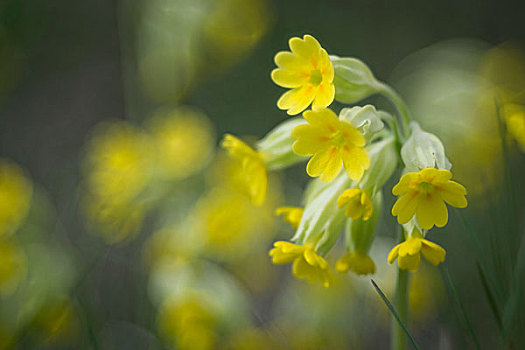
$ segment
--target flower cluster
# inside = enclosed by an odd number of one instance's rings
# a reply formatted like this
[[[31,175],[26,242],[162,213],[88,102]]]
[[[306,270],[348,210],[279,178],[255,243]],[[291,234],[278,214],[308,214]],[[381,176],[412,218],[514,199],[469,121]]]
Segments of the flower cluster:
[[[263,204],[266,191],[268,171],[282,169],[298,163],[306,162],[305,172],[313,179],[308,185],[303,200],[304,207],[282,207],[275,211],[296,230],[291,242],[277,241],[269,253],[274,264],[292,264],[293,274],[298,278],[328,286],[331,281],[329,263],[325,258],[344,231],[346,254],[336,262],[336,270],[340,272],[352,271],[359,275],[374,273],[376,268],[369,254],[375,235],[377,221],[382,210],[383,187],[402,161],[404,165],[403,174],[392,190],[393,195],[399,196],[392,209],[392,214],[404,228],[403,241],[392,249],[388,257],[390,263],[397,259],[401,269],[417,270],[421,254],[434,266],[444,261],[445,249],[425,239],[427,231],[435,226],[444,227],[448,221],[448,205],[460,208],[467,207],[465,187],[452,180],[451,166],[439,137],[422,130],[416,122],[410,122],[411,117],[402,100],[390,86],[377,80],[367,66],[358,59],[329,56],[316,39],[307,34],[303,38],[293,38],[289,40],[290,52],[278,52],[274,59],[277,67],[271,73],[272,80],[278,85],[288,89],[277,102],[277,106],[291,115],[302,114],[302,118],[295,117],[280,124],[252,147],[228,133],[221,144],[243,167],[243,181],[255,205]],[[329,107],[334,100],[346,104],[354,104],[373,94],[382,95],[390,100],[398,110],[397,117],[369,105],[344,108],[337,114]]]

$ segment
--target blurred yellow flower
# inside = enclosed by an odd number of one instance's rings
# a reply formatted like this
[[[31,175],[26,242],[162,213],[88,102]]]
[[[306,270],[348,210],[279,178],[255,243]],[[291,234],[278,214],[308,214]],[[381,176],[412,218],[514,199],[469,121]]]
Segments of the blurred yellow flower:
[[[359,275],[363,275],[372,274],[376,272],[376,267],[374,262],[368,255],[356,252],[349,252],[339,259],[336,264],[336,270],[342,273],[346,272],[350,270]]]
[[[267,170],[262,155],[231,134],[226,134],[222,142],[222,147],[226,149],[230,155],[241,163],[241,170],[243,178],[251,199],[254,205],[262,205],[266,196],[268,181]]]
[[[21,281],[25,278],[27,270],[27,265],[26,256],[22,248],[12,240],[0,239],[0,295],[9,295],[15,292]]]
[[[24,218],[29,208],[32,192],[32,184],[24,175],[23,171],[16,164],[4,159],[0,159],[0,237],[9,234],[13,233]]]
[[[502,109],[505,120],[509,134],[515,139],[519,146],[521,150],[525,152],[525,106],[521,105],[511,104],[505,104]]]
[[[274,247],[269,254],[272,258],[272,263],[279,265],[293,263],[292,271],[295,276],[300,279],[306,279],[310,283],[314,283],[318,281],[323,284],[324,287],[329,287],[330,283],[330,276],[328,266],[328,264],[325,259],[317,254],[312,246],[308,244],[302,245],[298,245],[284,241],[279,241],[274,243]]]
[[[185,178],[193,174],[202,169],[210,158],[215,147],[215,140],[213,128],[208,118],[202,113],[196,110],[187,107],[183,107],[174,110],[168,113],[161,113],[153,117],[149,124],[152,140],[155,146],[155,160],[161,174],[172,178],[179,179]]]
[[[294,207],[286,206],[284,207],[280,207],[275,210],[275,214],[279,216],[279,215],[283,215],[283,220],[288,223],[295,229],[297,229],[300,223],[302,216],[304,212],[304,208],[300,207]]]
[[[454,207],[463,208],[467,206],[466,194],[466,190],[462,185],[450,180],[452,176],[451,172],[444,169],[426,168],[417,173],[415,172],[408,173],[402,176],[398,184],[393,188],[392,193],[395,195],[400,196],[392,208],[392,215],[397,216],[399,224],[406,224],[415,214],[420,227],[427,230],[434,226],[441,227],[445,226],[448,221],[448,212],[445,202]]]
[[[297,154],[303,156],[313,156],[308,163],[306,169],[308,174],[313,177],[319,177],[324,182],[329,182],[337,176],[343,165],[351,180],[358,180],[363,176],[364,170],[368,169],[370,164],[369,156],[364,149],[365,139],[351,123],[339,119],[331,109],[322,109],[317,111],[306,111],[303,115],[308,124],[298,125],[292,131],[292,135],[296,140],[293,145],[293,151]]]
[[[216,340],[215,325],[215,320],[206,303],[195,296],[182,301],[178,300],[168,299],[161,307],[159,318],[159,330],[164,337],[170,340],[175,348],[181,350],[201,350],[214,349]]]
[[[334,99],[335,93],[335,87],[333,83],[334,75],[334,69],[326,51],[322,48],[317,40],[309,35],[304,35],[303,39],[296,37],[291,38],[289,41],[291,52],[281,52],[277,53],[274,59],[276,64],[279,68],[273,70],[271,74],[272,80],[279,86],[292,89],[281,96],[277,103],[278,107],[283,110],[287,110],[288,115],[295,115],[301,113],[311,104],[314,110],[327,107],[331,104]]]
[[[139,129],[126,122],[111,122],[98,125],[88,146],[85,166],[89,190],[93,195],[111,198],[115,201],[129,201],[142,190],[149,179],[151,167],[150,161],[151,159],[150,144],[145,133]]]
[[[369,220],[373,213],[373,206],[371,201],[367,193],[357,188],[354,188],[345,190],[338,198],[337,202],[339,209],[347,205],[346,211],[345,212],[346,216],[351,218],[354,220],[361,218],[365,221]]]
[[[420,264],[422,254],[425,259],[433,265],[437,266],[445,260],[446,251],[437,244],[423,238],[422,234],[416,229],[414,229],[410,237],[406,239],[406,241],[395,246],[390,252],[388,256],[388,261],[391,265],[398,258],[398,264],[400,269],[412,271],[416,271]]]

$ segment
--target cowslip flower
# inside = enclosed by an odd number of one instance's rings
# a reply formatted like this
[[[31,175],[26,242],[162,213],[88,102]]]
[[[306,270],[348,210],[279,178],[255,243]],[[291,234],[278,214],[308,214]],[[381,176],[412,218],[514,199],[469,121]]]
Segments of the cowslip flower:
[[[366,192],[360,189],[355,188],[345,190],[338,198],[337,203],[339,208],[347,207],[345,212],[346,216],[351,218],[354,220],[361,218],[366,221],[369,220],[372,215],[373,211],[373,206],[369,196]]]
[[[411,172],[402,176],[398,184],[393,188],[392,193],[395,195],[400,196],[397,200],[392,209],[392,215],[397,216],[399,224],[406,224],[415,214],[420,227],[427,230],[431,229],[435,224],[438,228],[446,225],[448,221],[448,212],[445,202],[454,207],[463,208],[467,206],[467,201],[465,197],[467,190],[460,184],[450,180],[452,176],[451,172],[444,169],[426,168],[418,172]]]
[[[222,142],[222,147],[226,149],[231,156],[241,162],[243,177],[253,204],[256,205],[260,205],[263,203],[266,196],[268,182],[267,169],[262,155],[237,138],[230,134],[226,134]]]
[[[357,252],[349,252],[339,259],[336,264],[336,270],[342,273],[346,272],[350,270],[359,275],[363,275],[372,274],[376,272],[376,267],[374,262],[368,255]]]
[[[309,35],[305,35],[302,39],[294,37],[289,40],[289,45],[292,52],[280,52],[276,54],[274,60],[278,68],[273,70],[271,74],[272,80],[278,85],[285,88],[292,88],[281,96],[277,103],[278,109],[287,110],[288,115],[296,115],[302,112],[311,104],[313,109],[325,108],[333,102],[335,94],[335,87],[333,83],[334,75],[334,69],[327,53],[321,46],[316,39]]]
[[[312,246],[308,244],[299,245],[283,241],[274,242],[274,247],[269,254],[272,258],[272,263],[278,265],[293,263],[292,271],[295,276],[300,279],[306,279],[310,284],[318,281],[322,283],[324,287],[329,287],[330,283],[330,277],[328,268],[328,264],[325,259],[317,254]]]
[[[414,229],[411,236],[401,243],[395,246],[388,255],[388,261],[391,265],[397,258],[400,269],[412,271],[416,271],[420,264],[422,254],[425,259],[433,265],[437,266],[445,260],[446,251],[442,247],[437,244],[423,238],[422,234],[416,229]]]
[[[283,215],[283,220],[288,223],[295,229],[297,229],[299,225],[304,212],[304,208],[298,207],[284,206],[286,207],[280,207],[275,210],[275,214],[278,215]]]
[[[370,167],[370,159],[364,148],[366,140],[350,122],[338,119],[334,112],[328,109],[322,109],[317,111],[307,111],[302,115],[308,123],[296,126],[292,131],[292,137],[296,139],[292,147],[295,153],[302,156],[312,156],[307,165],[307,173],[312,177],[319,177],[324,182],[329,182],[337,176],[343,166],[349,177],[353,180],[359,180],[363,175],[364,171]]]

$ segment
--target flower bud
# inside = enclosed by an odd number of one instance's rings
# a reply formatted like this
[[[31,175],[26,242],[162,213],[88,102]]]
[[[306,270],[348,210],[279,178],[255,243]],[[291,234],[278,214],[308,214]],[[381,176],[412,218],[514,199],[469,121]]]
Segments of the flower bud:
[[[384,124],[381,118],[381,113],[387,113],[383,112],[377,111],[373,105],[367,105],[363,107],[357,106],[350,108],[345,108],[340,111],[339,117],[341,120],[345,120],[353,124],[353,126],[359,130],[368,140],[375,134],[380,131],[384,128]]]
[[[275,170],[282,169],[301,161],[303,161],[307,158],[299,156],[292,151],[292,144],[294,143],[295,139],[291,137],[291,131],[295,126],[306,123],[302,117],[290,119],[278,125],[265,136],[264,138],[257,142],[256,148],[262,155],[266,165],[269,170]]]
[[[375,78],[369,68],[360,60],[353,58],[342,58],[335,56],[329,56],[334,66],[335,99],[340,102],[345,103],[355,103],[379,91],[380,89],[380,84]]]
[[[418,123],[412,122],[410,125],[412,132],[410,136],[401,149],[401,156],[406,168],[405,169],[406,172],[418,172],[425,168],[433,168],[450,170],[451,164],[446,156],[444,147],[440,139],[436,136],[421,129]]]

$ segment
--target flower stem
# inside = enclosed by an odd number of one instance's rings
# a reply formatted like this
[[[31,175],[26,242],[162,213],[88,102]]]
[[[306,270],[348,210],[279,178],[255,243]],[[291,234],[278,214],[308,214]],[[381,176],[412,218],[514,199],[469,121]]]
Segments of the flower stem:
[[[391,101],[391,103],[395,106],[399,116],[400,116],[400,123],[402,127],[405,139],[409,134],[409,123],[412,119],[409,112],[408,108],[406,104],[396,91],[388,85],[384,83],[380,83],[379,93],[381,94]]]
[[[396,288],[394,299],[394,303],[400,319],[404,324],[408,326],[408,313],[409,309],[408,300],[408,296],[409,276],[408,272],[409,271],[398,269]],[[392,350],[403,350],[407,349],[407,338],[405,332],[396,320],[392,316],[392,341],[391,346]]]

